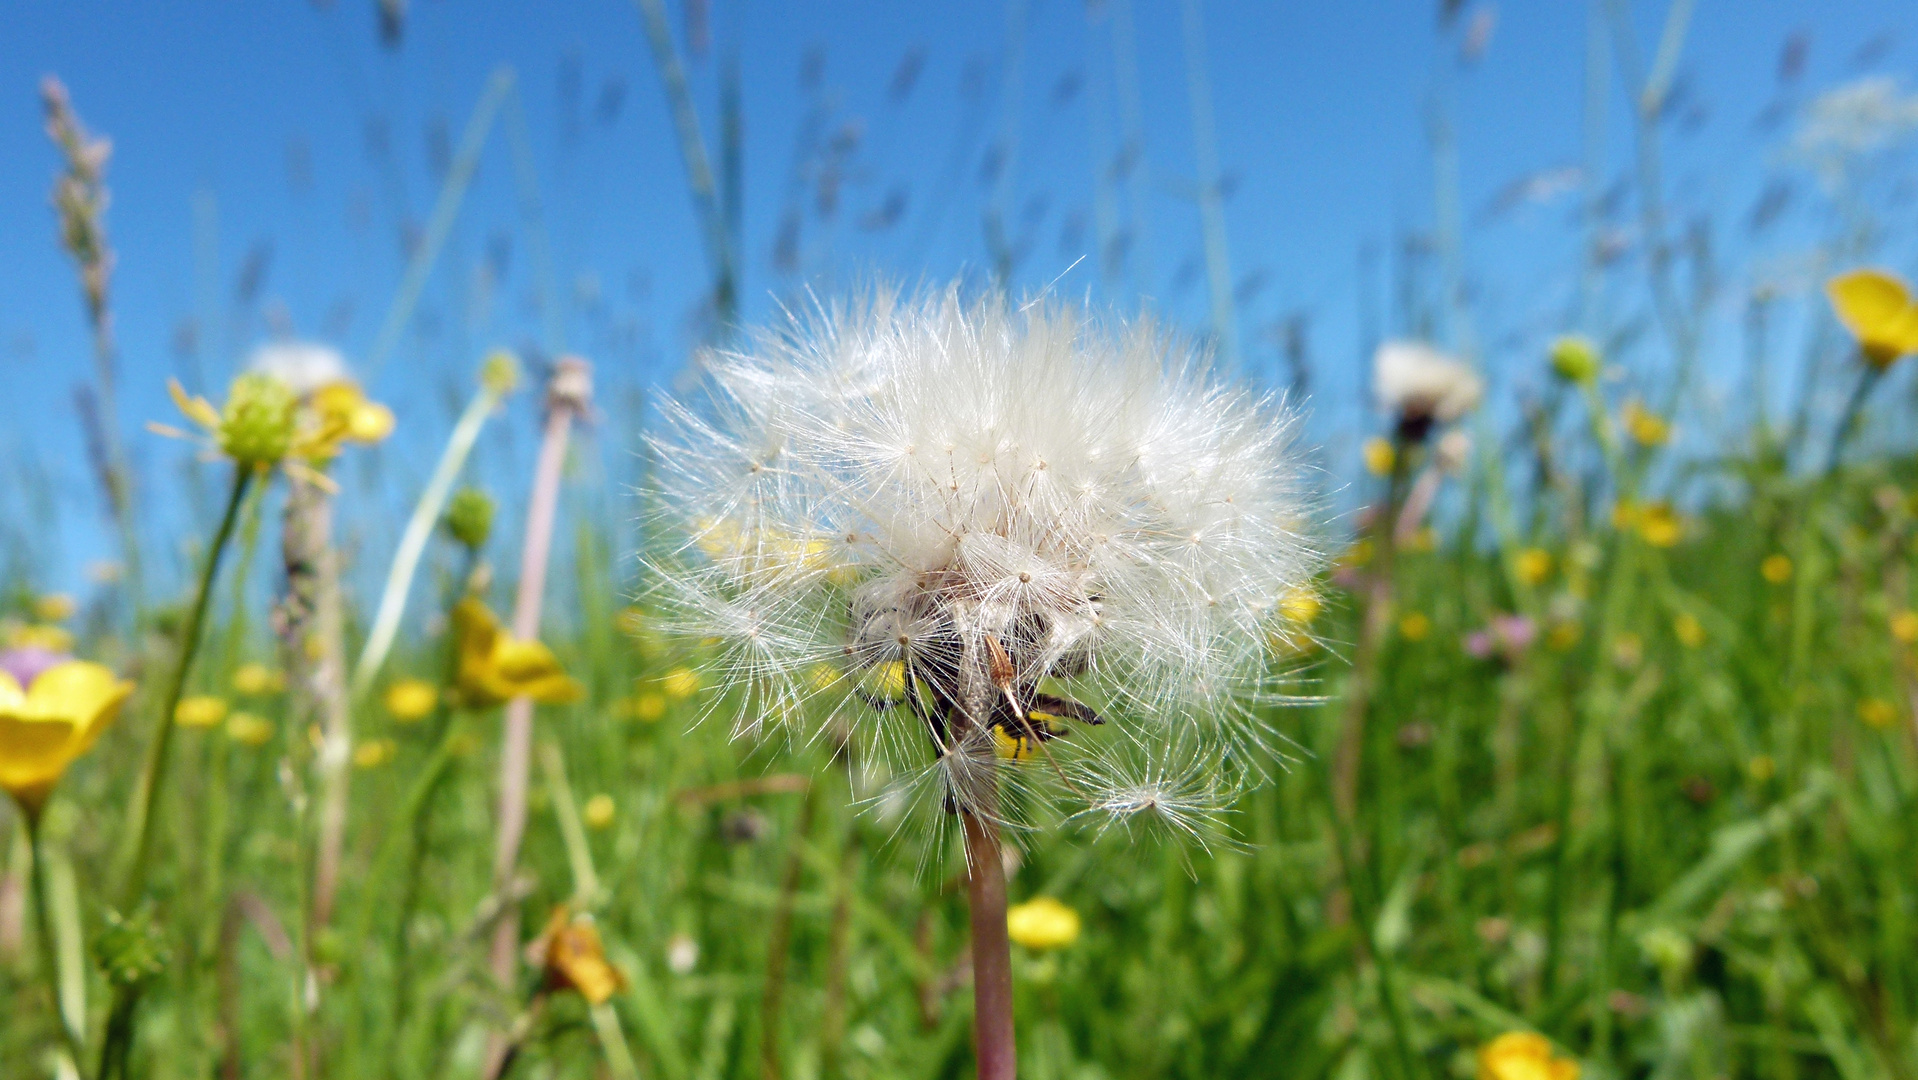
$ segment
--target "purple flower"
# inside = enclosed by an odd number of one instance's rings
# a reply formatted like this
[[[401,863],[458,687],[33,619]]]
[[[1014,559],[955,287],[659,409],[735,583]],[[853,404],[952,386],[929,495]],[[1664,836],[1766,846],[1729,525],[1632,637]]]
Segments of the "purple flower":
[[[70,655],[51,650],[35,645],[27,645],[0,651],[0,670],[12,676],[22,690],[27,689],[42,672],[58,664],[73,659]]]

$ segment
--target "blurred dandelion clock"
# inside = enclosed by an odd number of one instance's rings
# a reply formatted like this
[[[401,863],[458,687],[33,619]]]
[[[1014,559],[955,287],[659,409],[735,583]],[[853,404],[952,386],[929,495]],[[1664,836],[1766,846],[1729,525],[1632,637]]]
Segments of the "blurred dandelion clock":
[[[1397,419],[1401,439],[1408,442],[1421,442],[1434,424],[1450,424],[1476,409],[1484,393],[1483,382],[1471,367],[1421,342],[1394,341],[1381,344],[1374,357],[1374,392],[1381,407]]]
[[[997,825],[1032,823],[1040,806],[1059,806],[1109,822],[1140,819],[1191,833],[1258,773],[1269,731],[1255,707],[1279,699],[1267,643],[1289,629],[1283,605],[1322,565],[1295,414],[1270,396],[1223,383],[1202,356],[1147,323],[1109,327],[1066,305],[963,300],[954,291],[915,300],[889,296],[813,314],[708,360],[703,399],[665,403],[654,508],[679,541],[650,558],[671,629],[718,646],[707,684],[723,692],[711,706],[735,708],[741,735],[777,727],[806,738],[849,727],[859,751],[887,762],[929,822],[963,813]]]

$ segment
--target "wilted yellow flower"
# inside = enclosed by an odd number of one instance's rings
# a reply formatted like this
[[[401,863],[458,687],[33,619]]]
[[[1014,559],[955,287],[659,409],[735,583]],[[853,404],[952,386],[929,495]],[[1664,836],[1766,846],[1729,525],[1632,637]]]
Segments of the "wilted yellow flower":
[[[1408,612],[1399,619],[1398,628],[1400,636],[1409,641],[1416,642],[1423,640],[1430,634],[1431,622],[1428,616],[1421,612]]]
[[[71,617],[78,608],[73,596],[62,593],[51,593],[36,598],[33,605],[34,616],[42,622],[53,623],[62,622]]]
[[[360,743],[354,748],[352,759],[355,766],[364,769],[374,768],[390,762],[397,752],[396,743],[390,738],[376,738]]]
[[[1775,585],[1783,584],[1791,579],[1794,565],[1789,557],[1781,553],[1769,556],[1763,560],[1760,566],[1761,576],[1768,582]]]
[[[1665,502],[1656,502],[1639,508],[1637,514],[1637,528],[1642,538],[1653,547],[1667,548],[1676,545],[1682,536],[1682,524],[1672,506]]]
[[[587,826],[596,830],[609,827],[615,820],[616,809],[614,801],[610,795],[601,793],[591,797],[583,807],[582,818]]]
[[[454,620],[459,654],[458,695],[470,707],[488,707],[522,695],[544,704],[569,703],[582,699],[585,688],[565,674],[553,652],[537,640],[519,641],[503,632],[492,612],[476,599],[467,598],[454,609]]]
[[[1366,469],[1375,476],[1383,477],[1392,474],[1396,461],[1396,452],[1392,443],[1383,437],[1376,436],[1369,439],[1363,444],[1362,453]]]
[[[1478,1053],[1478,1080],[1579,1080],[1580,1067],[1577,1061],[1556,1056],[1550,1041],[1537,1033],[1516,1031],[1503,1034],[1481,1047]]]
[[[1895,706],[1884,700],[1876,698],[1869,698],[1859,702],[1857,706],[1857,714],[1860,720],[1872,727],[1882,729],[1890,727],[1898,719],[1898,712]]]
[[[1514,559],[1515,572],[1519,579],[1528,585],[1536,586],[1544,582],[1551,574],[1553,563],[1552,555],[1544,549],[1534,547],[1521,550]]]
[[[227,717],[228,705],[225,699],[212,695],[192,695],[181,699],[175,709],[174,720],[180,726],[192,728],[210,728],[218,725]]]
[[[102,665],[85,661],[65,661],[40,672],[24,690],[11,674],[0,671],[0,783],[29,815],[37,815],[54,786],[72,762],[85,753],[116,716],[134,687]]]
[[[1669,440],[1671,432],[1670,425],[1667,420],[1648,410],[1635,400],[1625,402],[1620,415],[1625,429],[1635,443],[1648,448],[1662,445]]]
[[[1601,372],[1602,364],[1598,348],[1590,339],[1579,335],[1567,335],[1556,339],[1550,347],[1549,356],[1553,371],[1561,378],[1576,384],[1587,384],[1595,382]]]
[[[574,990],[592,1005],[603,1004],[627,984],[624,977],[606,958],[596,926],[589,915],[574,916],[565,904],[555,909],[544,931],[527,949],[529,962],[543,969],[545,986],[554,990]]]
[[[388,688],[384,698],[385,707],[395,720],[404,723],[412,723],[432,714],[440,694],[436,685],[426,680],[415,678],[401,679]]]
[[[1673,633],[1679,642],[1689,648],[1696,648],[1703,644],[1706,638],[1706,632],[1700,621],[1689,612],[1682,612],[1673,619]]]
[[[259,663],[246,663],[237,668],[232,676],[232,686],[236,693],[248,696],[262,696],[279,692],[284,689],[284,674]]]
[[[1895,275],[1878,269],[1861,269],[1838,275],[1826,282],[1826,293],[1838,319],[1859,343],[1860,350],[1867,362],[1880,369],[1887,367],[1905,354],[1918,352],[1918,305],[1914,305],[1909,287]]]
[[[1889,620],[1890,631],[1895,639],[1903,644],[1918,643],[1918,612],[1903,610],[1893,614]]]
[[[1278,605],[1281,613],[1288,621],[1300,626],[1308,625],[1316,619],[1323,609],[1323,602],[1316,590],[1306,586],[1295,586],[1282,597]]]
[[[271,722],[253,713],[245,711],[234,711],[226,721],[226,732],[229,738],[246,746],[255,747],[265,744],[272,738],[275,729]]]
[[[668,697],[678,699],[688,697],[697,691],[702,683],[697,671],[682,666],[669,671],[660,681],[661,688]]]
[[[1075,910],[1055,898],[1043,896],[1008,908],[1007,927],[1011,940],[1028,949],[1045,950],[1062,948],[1073,944],[1080,935],[1082,927],[1081,917]]]

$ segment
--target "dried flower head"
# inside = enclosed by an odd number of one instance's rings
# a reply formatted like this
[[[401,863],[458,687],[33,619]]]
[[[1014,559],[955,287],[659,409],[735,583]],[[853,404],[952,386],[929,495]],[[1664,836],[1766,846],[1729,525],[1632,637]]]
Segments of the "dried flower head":
[[[1321,566],[1295,415],[1271,397],[1223,383],[1201,357],[1148,323],[1108,328],[1063,305],[965,301],[951,292],[910,301],[885,294],[764,332],[744,351],[707,357],[703,400],[664,402],[652,504],[670,546],[648,554],[665,628],[713,649],[708,682],[735,711],[741,735],[773,728],[846,742],[895,778],[891,802],[903,791],[925,806],[1016,823],[1052,796],[1111,821],[1150,820],[1188,830],[1258,773],[1272,733],[1251,706],[1275,700],[1269,642],[1285,624],[1283,604]]]

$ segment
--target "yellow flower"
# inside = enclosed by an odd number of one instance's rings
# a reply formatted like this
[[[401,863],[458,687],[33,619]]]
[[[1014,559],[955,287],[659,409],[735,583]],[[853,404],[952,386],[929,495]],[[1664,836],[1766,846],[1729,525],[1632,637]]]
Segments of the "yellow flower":
[[[1581,1066],[1574,1060],[1557,1057],[1550,1042],[1537,1033],[1516,1031],[1503,1034],[1481,1047],[1478,1053],[1478,1080],[1578,1080]]]
[[[230,739],[250,747],[258,747],[269,741],[272,737],[275,729],[271,722],[253,713],[244,711],[235,711],[226,721],[226,733]]]
[[[1431,622],[1428,616],[1420,612],[1410,612],[1400,618],[1398,628],[1400,635],[1408,641],[1415,642],[1422,641],[1430,634]]]
[[[655,693],[639,693],[632,698],[632,713],[635,718],[644,722],[655,722],[663,717],[666,707],[666,700],[662,695]]]
[[[1918,612],[1904,610],[1893,614],[1889,620],[1889,628],[1894,638],[1902,644],[1918,643]]]
[[[615,820],[616,809],[614,801],[610,795],[603,793],[592,796],[586,803],[582,812],[583,821],[589,827],[597,830],[609,827]]]
[[[74,760],[84,754],[115,717],[134,686],[119,679],[105,666],[85,661],[66,661],[42,671],[25,690],[9,673],[0,672],[0,783],[30,815],[36,815],[60,777]]]
[[[60,593],[42,595],[34,601],[33,608],[34,616],[42,622],[51,623],[63,622],[72,616],[77,609],[77,603],[71,595]]]
[[[431,714],[437,703],[439,695],[436,685],[423,679],[410,678],[400,680],[389,687],[384,698],[385,707],[395,720],[404,723],[415,722]]]
[[[210,728],[219,725],[227,716],[228,704],[223,698],[211,695],[192,695],[181,699],[175,709],[174,720],[179,726],[193,728]]]
[[[342,444],[348,442],[370,445],[381,441],[390,435],[395,425],[395,415],[385,406],[368,400],[360,386],[351,380],[339,380],[321,387],[312,396],[313,423],[304,440],[303,454],[317,464],[337,456]]]
[[[1375,436],[1364,443],[1362,449],[1363,458],[1366,469],[1375,476],[1388,476],[1393,470],[1396,460],[1396,451],[1391,442],[1384,438]]]
[[[393,740],[386,738],[377,738],[360,743],[354,748],[352,759],[355,766],[364,769],[374,768],[385,764],[392,760],[396,753],[397,747]]]
[[[1640,507],[1637,513],[1637,528],[1642,538],[1653,547],[1668,548],[1677,544],[1682,535],[1682,524],[1671,505],[1665,502],[1659,502]]]
[[[1310,625],[1323,610],[1323,601],[1315,590],[1306,586],[1295,586],[1282,597],[1279,603],[1279,610],[1287,620],[1299,626]]]
[[[1775,585],[1780,585],[1790,580],[1793,572],[1792,560],[1784,554],[1773,554],[1762,561],[1760,568],[1761,576],[1768,582]]]
[[[461,701],[471,707],[488,707],[523,695],[543,704],[569,703],[582,699],[585,689],[565,673],[551,650],[537,640],[519,641],[503,632],[492,612],[476,599],[467,598],[455,608],[454,619],[459,657],[457,688]]]
[[[7,648],[37,648],[54,653],[68,653],[72,650],[74,642],[72,634],[62,627],[45,624],[35,624],[23,625],[15,624],[6,629],[5,644]]]
[[[1706,638],[1704,627],[1696,617],[1689,613],[1680,613],[1673,619],[1673,633],[1679,642],[1689,648],[1696,648],[1703,644]]]
[[[533,942],[528,951],[533,962],[543,968],[545,985],[550,989],[576,991],[591,1005],[603,1004],[626,985],[625,977],[606,958],[596,926],[589,915],[573,916],[566,904],[555,909],[543,933]]]
[[[1662,445],[1669,440],[1671,432],[1669,421],[1645,409],[1637,400],[1626,401],[1622,411],[1622,421],[1627,432],[1636,443],[1648,448]]]
[[[232,678],[232,687],[236,693],[247,696],[263,696],[279,692],[284,689],[284,674],[259,663],[246,663],[236,669]]]
[[[1857,704],[1857,715],[1861,721],[1874,728],[1883,729],[1888,728],[1898,719],[1898,712],[1895,706],[1884,700],[1876,698],[1868,698]]]
[[[1756,782],[1762,783],[1770,779],[1775,775],[1776,767],[1774,759],[1770,755],[1761,754],[1753,757],[1747,762],[1746,770],[1751,779]]]
[[[686,667],[678,667],[668,672],[661,680],[661,688],[668,697],[675,699],[685,698],[696,692],[701,684],[700,675],[695,671]]]
[[[1011,907],[1007,913],[1007,928],[1011,940],[1028,949],[1045,950],[1062,948],[1073,944],[1082,932],[1081,916],[1073,909],[1055,898],[1043,896]]]
[[[1838,275],[1826,282],[1826,293],[1838,319],[1859,343],[1860,351],[1868,363],[1880,369],[1887,367],[1905,354],[1918,352],[1918,309],[1906,284],[1892,273],[1875,269],[1862,269]]]
[[[1534,547],[1521,550],[1514,559],[1515,574],[1527,585],[1536,586],[1544,582],[1552,572],[1553,562],[1551,554],[1543,549]]]

